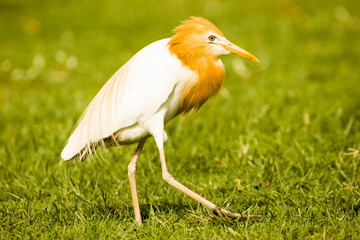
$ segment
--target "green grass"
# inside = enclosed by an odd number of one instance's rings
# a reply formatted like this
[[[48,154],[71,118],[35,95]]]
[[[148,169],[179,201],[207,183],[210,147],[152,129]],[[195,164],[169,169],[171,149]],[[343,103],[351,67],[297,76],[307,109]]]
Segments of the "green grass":
[[[110,2],[1,0],[0,8],[0,239],[123,239],[127,238],[160,239],[359,239],[360,179],[360,72],[359,68],[360,52],[360,2],[355,0],[335,1],[157,1],[114,1]],[[88,103],[108,78],[137,51],[150,42],[171,36],[171,30],[182,20],[192,15],[202,16],[214,22],[230,40],[251,52],[261,60],[260,64],[241,60],[236,56],[222,56],[226,69],[226,80],[221,92],[216,99],[209,101],[199,112],[173,120],[166,129],[170,138],[165,145],[170,172],[181,182],[210,200],[232,211],[272,214],[259,220],[238,221],[209,218],[211,212],[162,181],[158,154],[153,140],[148,141],[138,165],[138,187],[144,223],[139,229],[134,224],[130,192],[127,176],[127,166],[136,145],[103,152],[99,158],[91,158],[84,162],[61,163],[59,155],[77,120]]]

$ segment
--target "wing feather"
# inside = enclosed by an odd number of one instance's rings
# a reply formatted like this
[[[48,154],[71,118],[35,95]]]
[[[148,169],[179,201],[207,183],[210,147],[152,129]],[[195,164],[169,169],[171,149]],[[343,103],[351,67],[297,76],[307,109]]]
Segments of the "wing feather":
[[[110,78],[91,102],[84,112],[71,136],[62,152],[61,157],[65,160],[70,160],[84,149],[92,144],[109,137],[114,133],[121,129],[128,127],[138,122],[143,122],[150,118],[167,100],[177,84],[181,81],[192,78],[193,72],[182,65],[179,59],[178,59],[168,51],[168,45],[169,39],[163,39],[149,45],[141,50],[123,66]]]

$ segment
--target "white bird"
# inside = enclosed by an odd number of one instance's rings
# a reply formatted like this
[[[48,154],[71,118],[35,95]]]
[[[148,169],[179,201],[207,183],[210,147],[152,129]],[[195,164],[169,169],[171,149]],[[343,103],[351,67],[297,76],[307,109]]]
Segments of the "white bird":
[[[111,77],[91,102],[84,112],[61,154],[64,160],[78,159],[83,160],[99,146],[127,145],[138,142],[138,146],[135,153],[128,166],[128,175],[131,189],[135,220],[139,225],[142,223],[136,187],[135,173],[137,160],[148,137],[153,136],[159,151],[163,178],[169,184],[193,198],[220,216],[226,215],[233,218],[256,217],[261,217],[261,215],[249,215],[236,213],[220,208],[178,182],[168,171],[165,158],[164,146],[167,136],[164,130],[164,125],[170,120],[180,114],[199,109],[206,101],[218,92],[223,81],[224,67],[218,56],[233,53],[259,63],[256,57],[227,40],[219,29],[208,20],[198,17],[190,17],[174,30],[175,34],[170,38],[160,40],[150,44],[136,54]]]

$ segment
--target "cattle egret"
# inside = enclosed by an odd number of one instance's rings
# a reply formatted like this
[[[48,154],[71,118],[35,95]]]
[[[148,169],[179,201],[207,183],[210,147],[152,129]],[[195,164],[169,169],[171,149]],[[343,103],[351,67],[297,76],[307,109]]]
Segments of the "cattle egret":
[[[128,166],[128,173],[136,222],[140,225],[142,223],[136,186],[136,164],[147,138],[153,135],[159,152],[162,172],[162,177],[167,183],[196,200],[221,217],[225,215],[234,218],[257,218],[263,215],[250,215],[231,212],[221,208],[197,194],[179,182],[168,172],[163,145],[167,138],[164,126],[168,121],[180,114],[198,110],[206,101],[218,92],[223,81],[224,73],[224,67],[218,56],[232,53],[256,62],[260,62],[256,57],[227,40],[219,29],[206,19],[198,17],[191,17],[174,29],[174,35],[170,38],[159,40],[145,47],[136,54],[110,78],[91,102],[84,112],[61,154],[64,160],[78,159],[83,160],[100,146],[113,146],[139,143],[135,153]]]

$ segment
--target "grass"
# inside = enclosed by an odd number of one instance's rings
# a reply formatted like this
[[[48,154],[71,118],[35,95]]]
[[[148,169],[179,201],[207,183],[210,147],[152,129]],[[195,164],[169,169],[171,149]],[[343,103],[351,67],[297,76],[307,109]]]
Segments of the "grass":
[[[2,0],[0,6],[0,149],[0,239],[125,239],[129,238],[160,239],[359,239],[360,179],[360,73],[358,64],[360,55],[358,40],[360,36],[359,1],[340,1],[241,1],[133,1],[101,2]],[[136,146],[113,149],[103,152],[100,158],[91,158],[84,162],[61,163],[59,155],[78,118],[88,103],[108,78],[137,51],[150,42],[171,36],[170,30],[182,20],[192,15],[203,16],[213,21],[229,39],[255,54],[262,62],[257,64],[231,56],[222,57],[227,72],[224,86],[216,99],[209,101],[199,112],[171,121],[166,129],[170,138],[165,146],[170,172],[182,183],[223,207],[235,211],[253,213],[268,213],[272,215],[259,220],[236,221],[210,218],[211,212],[166,184],[162,181],[158,154],[153,140],[148,142],[139,163],[137,179],[144,224],[138,229],[134,223],[130,192],[127,176],[127,165]]]

